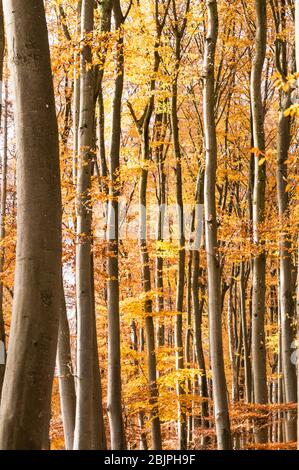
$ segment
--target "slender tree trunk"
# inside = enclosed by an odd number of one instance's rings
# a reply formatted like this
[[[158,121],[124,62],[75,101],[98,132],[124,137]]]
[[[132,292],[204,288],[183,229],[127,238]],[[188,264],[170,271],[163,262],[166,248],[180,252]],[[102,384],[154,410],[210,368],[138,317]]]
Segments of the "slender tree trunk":
[[[126,447],[125,436],[122,413],[122,394],[121,375],[120,352],[120,328],[119,305],[119,229],[118,225],[119,211],[119,198],[118,181],[120,166],[121,113],[124,76],[123,37],[122,27],[124,20],[121,9],[119,0],[113,0],[113,9],[115,21],[115,27],[118,32],[118,39],[116,49],[116,71],[114,92],[112,108],[112,122],[111,139],[109,160],[110,166],[110,189],[108,209],[108,282],[107,288],[108,298],[108,410],[110,424],[111,446],[112,450],[121,450]]]
[[[287,187],[288,169],[287,165],[290,143],[290,116],[285,116],[285,112],[291,105],[290,91],[286,91],[281,90],[279,98],[280,104],[278,127],[277,158],[277,190],[278,208],[280,220],[280,255],[279,284],[281,324],[282,358],[283,376],[287,403],[295,403],[297,399],[296,365],[291,361],[293,340],[294,342],[295,334],[293,325],[294,321],[294,312],[293,291],[291,245],[288,234],[284,227],[288,223],[289,213],[289,195],[287,191]],[[276,68],[285,81],[288,74],[288,49],[286,40],[282,39],[278,39],[281,34],[286,28],[286,1],[282,0],[282,8],[276,10],[274,4],[271,3],[276,30],[277,37],[275,42],[276,62]],[[287,439],[291,441],[296,441],[296,419],[293,411],[286,413],[286,420]]]
[[[252,387],[251,370],[250,351],[247,328],[246,307],[246,286],[244,269],[245,269],[244,263],[242,260],[240,268],[240,308],[242,331],[243,342],[244,360],[245,388],[245,399],[247,403],[251,403]]]
[[[291,358],[293,351],[292,347],[295,336],[293,326],[294,318],[293,287],[292,272],[291,245],[288,235],[283,229],[283,225],[288,214],[289,205],[288,194],[286,190],[287,180],[287,162],[289,149],[290,135],[290,119],[284,115],[284,111],[292,104],[287,96],[280,112],[278,135],[278,152],[277,181],[278,204],[282,230],[280,237],[280,268],[279,272],[280,282],[280,287],[279,291],[280,297],[281,324],[282,357],[283,377],[287,403],[296,403],[297,397],[296,367]],[[287,439],[291,441],[296,441],[296,419],[293,412],[287,413]]]
[[[204,68],[204,93],[203,97],[206,162],[204,192],[206,245],[208,282],[208,298],[209,320],[210,343],[211,363],[213,383],[214,412],[215,418],[218,449],[224,450],[231,449],[232,445],[231,438],[227,396],[227,388],[224,368],[221,315],[220,266],[217,251],[217,227],[215,194],[217,159],[217,141],[214,108],[215,104],[214,91],[215,52],[218,34],[218,15],[217,2],[213,0],[207,0],[208,16],[208,30],[205,45]]]
[[[264,219],[265,190],[266,180],[265,149],[264,122],[264,113],[261,90],[262,74],[266,50],[266,33],[267,29],[266,8],[266,0],[255,0],[256,22],[255,55],[252,66],[251,81],[251,102],[254,146],[256,150],[254,164],[253,213],[253,240],[258,252],[255,256],[253,262],[252,332],[252,357],[254,392],[254,402],[260,404],[267,404],[267,392],[266,357],[264,324],[265,320],[265,281],[266,259],[261,240],[260,229],[260,225]],[[256,442],[261,443],[266,442],[267,438],[267,428],[258,426],[256,433]]]
[[[74,84],[73,107],[73,173],[73,183],[76,188],[77,181],[78,157],[79,149],[78,145],[79,129],[80,107],[80,78],[78,75],[78,71],[75,67],[74,76]],[[77,25],[76,29],[77,35],[79,38],[81,34],[81,18],[82,0],[78,0],[77,5]],[[76,53],[74,59],[75,65],[79,66],[80,59]]]
[[[16,137],[17,147],[17,184],[18,206],[16,267],[12,322],[0,413],[0,448],[13,450],[20,449],[41,450],[49,427],[51,395],[58,335],[59,313],[61,304],[61,204],[58,135],[56,119],[47,27],[43,2],[12,0],[5,0],[4,9],[9,53],[14,81]]]
[[[162,142],[156,149],[156,160],[158,171],[158,179],[159,183],[158,190],[159,215],[158,216],[157,242],[163,242],[164,238],[165,224],[166,198],[166,181],[165,166],[164,145]],[[164,261],[158,250],[156,262],[156,278],[157,300],[157,310],[159,315],[163,314],[164,308],[164,284],[163,277]],[[155,137],[157,142],[161,142],[165,139],[166,129],[166,124],[165,119],[167,119],[166,113],[158,113],[156,119],[156,135]],[[157,328],[157,345],[162,347],[165,343],[165,333],[164,322],[159,316]]]
[[[179,132],[178,113],[177,97],[178,93],[178,76],[181,51],[180,37],[177,33],[175,40],[176,40],[176,59],[177,67],[175,71],[175,76],[172,88],[171,113],[171,119],[173,143],[176,162],[176,198],[179,242],[178,251],[178,263],[176,301],[175,336],[176,360],[176,368],[178,371],[184,368],[183,333],[183,319],[184,297],[185,275],[185,242],[184,219],[183,191],[182,182],[182,173],[181,156]],[[178,380],[177,387],[178,401],[178,434],[180,449],[187,450],[187,431],[186,412],[182,403],[182,398],[185,394],[184,389],[184,384]]]
[[[83,0],[81,15],[81,36],[82,48],[80,60],[80,112],[78,145],[79,149],[77,183],[77,235],[76,258],[76,282],[77,304],[77,393],[76,418],[75,428],[74,443],[74,450],[87,450],[92,448],[93,396],[94,362],[94,308],[93,289],[91,275],[91,258],[92,236],[91,230],[92,216],[92,210],[89,193],[91,184],[92,153],[94,144],[94,71],[91,66],[92,62],[92,53],[90,43],[90,34],[92,34],[94,23],[94,0]]]
[[[66,450],[72,450],[74,441],[75,418],[76,410],[76,396],[70,344],[70,333],[63,284],[61,281],[61,303],[58,340],[57,357],[57,368],[59,383],[59,388],[62,418],[64,431],[65,447]]]

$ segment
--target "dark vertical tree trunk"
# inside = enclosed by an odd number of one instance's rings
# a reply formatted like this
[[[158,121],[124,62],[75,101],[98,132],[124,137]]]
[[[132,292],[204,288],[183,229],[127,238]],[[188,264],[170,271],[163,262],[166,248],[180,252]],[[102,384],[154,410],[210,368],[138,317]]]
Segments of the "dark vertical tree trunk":
[[[207,0],[208,18],[208,26],[205,44],[204,69],[204,91],[203,100],[206,162],[204,192],[206,249],[207,259],[208,285],[209,330],[210,338],[210,348],[213,388],[214,411],[218,449],[226,450],[232,447],[227,396],[227,390],[224,366],[222,332],[221,309],[221,291],[220,266],[217,251],[218,244],[217,237],[217,227],[215,193],[217,161],[217,142],[214,107],[215,105],[214,86],[215,53],[218,34],[218,15],[217,2],[213,0]]]
[[[255,148],[253,202],[253,239],[257,252],[253,260],[252,333],[252,358],[254,393],[254,402],[260,404],[266,404],[268,399],[267,392],[266,357],[265,332],[264,326],[265,320],[265,281],[266,259],[262,244],[260,232],[260,225],[264,220],[265,191],[266,181],[265,148],[264,121],[264,111],[261,88],[263,67],[265,58],[266,48],[266,35],[267,29],[266,4],[266,0],[255,0],[256,26],[255,49],[255,56],[253,62],[251,76],[251,101],[253,132],[253,139]],[[267,428],[258,425],[256,432],[256,442],[261,443],[266,442],[267,438]]]
[[[13,312],[8,354],[0,412],[0,449],[42,449],[48,432],[50,412],[51,394],[57,344],[59,317],[61,302],[61,202],[58,137],[46,20],[43,2],[12,0],[6,0],[3,4],[12,74],[14,78],[15,114],[17,153],[17,184],[18,206],[16,267]]]
[[[279,261],[280,265],[279,274],[279,292],[280,298],[282,357],[283,377],[287,403],[295,403],[297,399],[296,367],[291,358],[293,352],[292,348],[295,337],[294,325],[294,313],[293,290],[292,267],[291,244],[288,234],[284,227],[287,224],[289,215],[289,195],[287,190],[288,172],[287,159],[288,161],[290,142],[290,117],[285,115],[285,111],[292,105],[291,101],[290,90],[285,92],[281,89],[279,98],[280,102],[277,141],[277,191],[278,207],[280,222],[280,248]],[[282,80],[286,81],[288,73],[288,49],[286,41],[278,37],[286,28],[286,4],[285,0],[281,0],[281,9],[276,9],[273,3],[271,3],[276,30],[277,37],[275,42],[276,58],[276,67],[278,72],[282,74]],[[286,423],[287,439],[290,441],[296,441],[296,417],[292,411],[286,413]]]
[[[89,41],[94,25],[94,0],[83,0],[81,15],[81,39],[82,45],[80,61],[80,105],[78,151],[77,190],[77,228],[76,265],[77,320],[77,396],[74,450],[92,449],[92,417],[93,413],[92,400],[94,370],[93,366],[94,352],[94,314],[91,275],[91,258],[92,236],[91,230],[92,210],[90,199],[92,156],[94,144],[94,72],[92,68],[92,53]]]
[[[118,225],[119,211],[119,197],[118,182],[120,167],[121,112],[124,76],[123,37],[122,27],[124,20],[121,9],[119,0],[113,0],[113,10],[115,22],[115,27],[118,32],[118,37],[115,55],[116,67],[114,91],[112,110],[112,124],[109,161],[110,171],[110,189],[108,209],[108,281],[107,285],[108,301],[108,412],[110,424],[111,446],[112,450],[120,450],[126,448],[125,436],[122,413],[122,396],[120,352],[120,328],[119,305],[119,229]]]

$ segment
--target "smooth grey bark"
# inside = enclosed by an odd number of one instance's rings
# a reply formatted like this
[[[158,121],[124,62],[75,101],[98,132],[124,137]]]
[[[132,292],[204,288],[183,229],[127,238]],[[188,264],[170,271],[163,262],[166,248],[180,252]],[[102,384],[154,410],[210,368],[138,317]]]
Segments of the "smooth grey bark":
[[[265,283],[266,259],[261,240],[260,233],[260,225],[264,219],[266,172],[265,156],[264,111],[261,86],[262,84],[262,74],[266,51],[267,26],[266,7],[266,0],[255,0],[256,27],[255,46],[255,55],[253,60],[251,76],[251,100],[253,135],[255,151],[254,168],[253,209],[253,241],[259,253],[254,256],[253,263],[253,268],[252,281],[253,285],[252,302],[252,359],[254,394],[254,402],[260,404],[266,404],[268,399],[267,394],[266,356],[265,335],[264,322],[265,324]],[[267,441],[267,428],[258,425],[256,429],[255,436],[257,443],[263,443]]]
[[[14,80],[15,114],[17,153],[17,193],[18,199],[16,267],[12,322],[0,413],[0,448],[7,450],[25,449],[36,450],[42,449],[49,426],[51,395],[56,353],[61,295],[61,202],[58,135],[51,70],[47,27],[43,2],[15,0],[5,0],[4,11],[11,69]]]
[[[80,106],[80,79],[79,74],[77,69],[75,67],[74,76],[74,82],[73,105],[73,168],[72,172],[74,188],[77,183],[78,159],[79,148],[78,146],[79,128]],[[77,19],[76,32],[78,37],[82,36],[81,35],[81,18],[82,0],[78,0],[77,5]],[[75,53],[74,60],[75,64],[78,66],[80,62],[80,57]]]
[[[182,168],[182,158],[180,144],[178,108],[178,82],[181,58],[181,51],[182,41],[187,25],[187,16],[190,6],[190,0],[186,0],[184,6],[185,10],[181,25],[177,10],[178,6],[175,0],[171,3],[173,7],[174,25],[173,29],[175,44],[175,65],[174,76],[172,86],[171,109],[170,113],[172,132],[172,139],[176,164],[175,172],[176,178],[176,193],[177,215],[178,234],[179,238],[178,245],[178,263],[177,278],[176,301],[175,333],[176,367],[178,371],[184,368],[183,329],[183,319],[184,297],[186,253],[185,244],[184,215]],[[182,398],[185,394],[185,390],[184,383],[177,381],[178,408],[178,433],[179,447],[182,451],[187,449],[187,428],[186,411],[184,407]]]
[[[107,405],[110,427],[111,450],[121,450],[126,448],[126,443],[122,412],[122,393],[121,374],[120,351],[120,323],[119,300],[119,229],[118,225],[119,209],[119,196],[118,181],[120,166],[121,113],[124,75],[123,36],[122,27],[125,19],[122,13],[119,0],[113,0],[113,11],[115,23],[115,28],[119,35],[117,41],[115,56],[116,65],[113,101],[112,107],[111,139],[109,156],[110,184],[108,210],[108,259],[107,263],[108,279],[107,285],[108,307],[108,392]]]
[[[62,419],[63,423],[65,446],[65,450],[72,450],[73,448],[75,422],[76,406],[76,401],[75,382],[74,378],[70,344],[70,333],[66,305],[63,283],[61,281],[61,304],[59,324],[58,344],[57,349],[57,368]]]
[[[286,398],[286,403],[296,403],[297,395],[296,367],[292,360],[293,349],[292,348],[295,337],[294,325],[294,313],[293,290],[291,244],[288,233],[283,228],[284,224],[288,218],[289,214],[289,195],[287,190],[288,172],[287,160],[288,160],[291,135],[290,134],[290,128],[291,124],[289,116],[285,116],[285,111],[291,106],[290,91],[280,91],[280,104],[277,139],[277,190],[278,208],[281,225],[279,251],[279,280],[280,286],[279,290],[280,298],[281,326],[281,345],[283,376]],[[276,39],[276,66],[282,75],[282,79],[285,80],[288,74],[287,47],[286,41]],[[286,412],[286,428],[287,440],[292,441],[296,441],[296,418],[293,412]],[[286,29],[285,7],[285,1],[281,12],[277,11],[275,16],[276,30],[277,35]]]
[[[96,87],[98,95],[98,129],[99,153],[100,164],[103,192],[108,196],[109,191],[108,182],[108,168],[106,158],[105,135],[105,115],[103,91],[104,68],[106,59],[106,53],[105,48],[108,37],[108,34],[111,30],[112,0],[106,0],[101,3],[101,19],[100,32],[101,30],[103,44],[101,52],[101,61],[97,71],[96,80]]]
[[[232,446],[227,396],[227,389],[224,366],[221,311],[221,291],[220,266],[217,251],[217,226],[215,194],[217,161],[217,143],[214,106],[215,106],[215,82],[214,78],[215,68],[215,54],[218,35],[218,9],[216,0],[207,0],[206,4],[208,12],[208,25],[205,43],[204,64],[204,84],[203,99],[205,146],[205,157],[206,163],[204,189],[205,223],[206,250],[207,260],[208,286],[209,331],[210,339],[210,350],[213,387],[214,413],[216,426],[217,444],[219,450],[230,450]]]
[[[94,443],[97,439],[93,432],[98,433],[95,424],[96,419],[99,425],[103,423],[101,409],[94,396],[101,391],[98,387],[99,374],[98,370],[97,351],[95,339],[95,315],[94,300],[91,251],[92,247],[92,208],[90,198],[90,194],[93,154],[93,150],[95,146],[95,138],[94,115],[95,110],[94,89],[94,70],[92,66],[92,53],[90,43],[90,35],[92,35],[94,24],[94,0],[83,0],[81,14],[81,39],[82,45],[80,61],[80,113],[78,147],[77,199],[76,203],[77,215],[76,278],[77,310],[77,395],[74,446],[74,450],[86,450],[100,447],[100,443]]]

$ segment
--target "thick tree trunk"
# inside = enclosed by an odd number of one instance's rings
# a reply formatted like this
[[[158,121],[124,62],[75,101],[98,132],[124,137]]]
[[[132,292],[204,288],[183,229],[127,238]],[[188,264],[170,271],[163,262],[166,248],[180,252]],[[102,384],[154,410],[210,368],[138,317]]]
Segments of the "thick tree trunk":
[[[12,322],[0,413],[0,449],[42,449],[49,425],[51,394],[57,344],[59,317],[61,302],[61,205],[58,136],[51,71],[47,28],[43,2],[15,0],[6,0],[3,5],[7,32],[9,54],[14,80],[16,137],[17,147],[17,191],[18,199],[17,244],[15,283]]]
[[[211,362],[213,385],[214,413],[215,417],[218,449],[224,450],[231,449],[232,445],[231,438],[227,396],[227,389],[224,366],[222,332],[221,309],[221,291],[220,266],[217,251],[217,227],[215,194],[217,159],[217,141],[214,108],[215,104],[214,91],[215,52],[218,34],[218,15],[217,2],[213,0],[207,0],[208,16],[208,27],[205,45],[204,68],[204,92],[203,96],[206,161],[204,192],[206,246],[208,281],[208,298],[210,345]]]
[[[262,74],[266,50],[266,35],[267,29],[266,4],[266,0],[255,0],[256,22],[255,55],[252,66],[251,81],[251,102],[254,146],[256,150],[254,164],[253,213],[253,240],[258,252],[255,256],[253,262],[252,335],[252,359],[254,391],[254,402],[260,404],[267,404],[267,396],[266,354],[264,322],[265,322],[265,281],[266,259],[261,240],[260,231],[260,225],[264,219],[265,190],[266,180],[265,149],[264,122],[264,113],[261,90]],[[267,428],[263,427],[257,426],[256,435],[256,442],[261,443],[266,442],[267,438]]]
[[[278,139],[278,145],[277,188],[279,213],[281,221],[282,231],[280,237],[280,268],[279,272],[280,282],[280,287],[279,291],[280,297],[281,321],[282,362],[284,383],[287,403],[295,403],[297,399],[296,367],[291,358],[293,351],[292,347],[295,336],[293,327],[294,319],[293,285],[292,272],[291,244],[289,240],[288,234],[283,231],[283,225],[288,214],[289,205],[288,194],[286,190],[287,180],[287,163],[290,139],[290,121],[289,117],[285,117],[284,112],[291,104],[290,100],[286,97],[281,109],[279,118]],[[296,421],[294,413],[289,412],[287,415],[287,439],[291,441],[296,441]]]
[[[279,288],[281,320],[282,364],[286,398],[286,403],[294,403],[297,399],[296,367],[291,360],[293,342],[295,338],[295,333],[293,325],[294,319],[293,284],[292,271],[291,244],[288,233],[284,229],[284,225],[287,224],[289,216],[289,196],[287,190],[288,167],[287,165],[290,143],[290,128],[291,124],[289,116],[285,116],[285,111],[291,106],[290,91],[286,91],[280,90],[280,106],[278,128],[277,155],[277,191],[278,207],[280,222],[280,250]],[[276,62],[277,71],[282,74],[282,79],[285,80],[288,73],[288,49],[286,40],[278,39],[281,34],[286,28],[286,7],[285,0],[282,0],[282,8],[276,10],[271,2],[277,37],[275,42]],[[291,441],[296,441],[296,419],[293,411],[286,412],[286,423],[287,439]]]

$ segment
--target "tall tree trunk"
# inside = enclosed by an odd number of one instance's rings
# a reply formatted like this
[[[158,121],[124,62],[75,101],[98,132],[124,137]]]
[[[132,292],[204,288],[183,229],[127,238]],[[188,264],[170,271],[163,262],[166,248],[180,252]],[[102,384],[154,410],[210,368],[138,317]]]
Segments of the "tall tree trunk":
[[[79,450],[94,448],[93,424],[95,419],[100,419],[99,409],[95,409],[94,392],[94,381],[99,378],[95,376],[95,363],[96,345],[94,340],[95,330],[95,314],[92,275],[91,277],[92,265],[91,251],[92,245],[92,210],[90,196],[91,178],[95,130],[94,119],[95,104],[94,99],[94,71],[92,67],[92,55],[90,40],[94,25],[94,0],[83,0],[81,15],[81,41],[83,45],[80,60],[80,112],[78,146],[79,150],[79,155],[77,181],[77,231],[76,264],[77,319],[78,326],[77,337],[77,395],[74,449]]]
[[[122,412],[122,393],[121,376],[120,353],[120,327],[119,304],[119,229],[118,225],[119,213],[119,197],[118,182],[120,166],[121,115],[124,74],[123,37],[122,27],[124,20],[121,9],[119,0],[113,0],[113,10],[115,22],[115,27],[118,32],[118,38],[116,48],[116,69],[113,102],[112,107],[112,122],[110,152],[109,158],[110,170],[110,189],[108,209],[108,282],[107,286],[108,300],[108,412],[110,425],[111,447],[114,450],[123,450],[126,446]]]
[[[166,121],[167,117],[166,113],[159,113],[156,115],[155,132],[155,140],[162,143],[157,146],[155,151],[158,174],[158,198],[159,208],[157,234],[157,242],[163,242],[164,238],[165,225],[166,199],[166,179],[165,168],[164,141],[166,134]],[[163,314],[164,308],[164,284],[163,275],[164,263],[163,256],[158,252],[156,262],[156,275],[157,303],[157,311],[159,315]],[[165,343],[165,331],[164,322],[159,316],[158,320],[157,331],[157,345],[162,347]]]
[[[227,396],[227,388],[224,368],[221,313],[221,291],[220,268],[217,250],[218,243],[217,238],[217,227],[215,194],[217,159],[217,143],[214,105],[215,107],[214,87],[215,53],[218,34],[218,15],[217,2],[213,0],[207,0],[208,18],[208,29],[205,44],[204,67],[204,92],[203,96],[206,163],[204,191],[205,223],[208,281],[208,298],[209,320],[210,346],[211,362],[213,385],[214,412],[215,418],[218,449],[225,450],[232,448]]]
[[[61,204],[58,135],[56,119],[47,27],[43,2],[14,0],[7,0],[3,3],[7,34],[9,54],[14,80],[16,137],[17,147],[17,184],[18,206],[16,267],[12,322],[0,413],[0,449],[42,449],[49,426],[51,395],[58,335],[59,313],[61,304]]]
[[[145,324],[147,351],[148,375],[150,395],[150,401],[152,408],[151,414],[152,426],[152,448],[155,450],[161,450],[162,446],[160,423],[159,413],[157,401],[158,397],[156,360],[155,347],[155,337],[152,307],[152,300],[148,297],[145,301]],[[140,243],[142,278],[143,290],[148,296],[151,291],[151,282],[150,263],[146,238],[147,234],[146,223],[147,199],[147,189],[148,171],[145,165],[149,158],[149,143],[147,138],[148,132],[147,128],[146,134],[143,138],[143,150],[142,154],[143,158],[144,166],[141,173],[139,198],[140,208]]]
[[[295,332],[292,325],[294,322],[294,313],[292,269],[291,245],[288,234],[284,229],[284,225],[288,222],[289,212],[289,196],[287,190],[288,169],[287,165],[290,143],[290,116],[285,116],[285,112],[291,105],[290,91],[286,91],[281,90],[279,98],[280,104],[278,127],[277,156],[277,190],[278,208],[280,220],[280,250],[279,258],[280,262],[279,277],[280,310],[281,314],[281,333],[283,378],[285,387],[286,403],[296,403],[297,397],[296,368],[291,359],[292,353],[292,345],[295,336]],[[286,77],[288,74],[288,49],[286,40],[280,38],[281,33],[286,30],[286,4],[285,0],[281,0],[281,8],[277,10],[272,2],[271,4],[276,30],[277,37],[275,42],[276,62],[277,71],[281,74],[282,80],[286,81]],[[286,412],[286,420],[287,439],[291,441],[296,441],[296,420],[293,411]]]
[[[181,54],[181,39],[178,33],[175,38],[176,48],[176,64],[175,76],[172,88],[171,111],[171,119],[173,143],[176,162],[176,198],[179,242],[178,247],[178,264],[176,302],[175,335],[176,361],[176,368],[178,371],[184,368],[183,333],[183,317],[184,297],[185,275],[185,242],[184,219],[183,191],[182,182],[182,173],[181,154],[179,134],[178,111],[177,99],[178,97],[178,77]],[[181,450],[186,450],[187,446],[187,431],[186,412],[182,403],[182,396],[185,394],[184,389],[184,383],[178,381],[177,385],[178,403],[178,431],[179,445]]]
[[[255,169],[254,176],[253,201],[253,239],[256,249],[260,252],[255,255],[253,262],[252,329],[252,356],[254,391],[254,402],[260,404],[267,404],[267,397],[266,353],[264,323],[265,321],[265,279],[266,259],[261,240],[260,231],[260,225],[264,220],[265,191],[266,179],[265,150],[264,119],[264,112],[261,89],[263,67],[265,58],[266,48],[266,35],[267,29],[266,4],[266,0],[255,0],[256,22],[255,55],[252,66],[251,81],[251,102],[254,146],[256,150],[254,164]],[[267,428],[259,426],[256,432],[256,442],[261,443],[266,442],[267,438]]]

